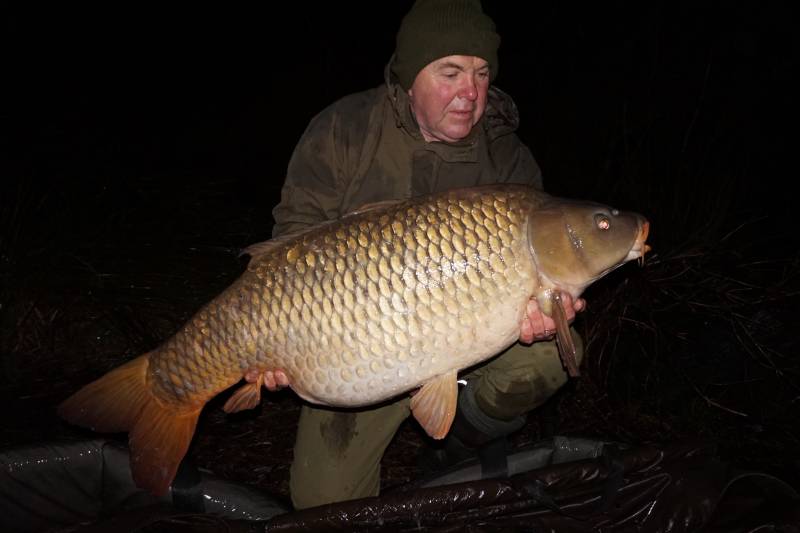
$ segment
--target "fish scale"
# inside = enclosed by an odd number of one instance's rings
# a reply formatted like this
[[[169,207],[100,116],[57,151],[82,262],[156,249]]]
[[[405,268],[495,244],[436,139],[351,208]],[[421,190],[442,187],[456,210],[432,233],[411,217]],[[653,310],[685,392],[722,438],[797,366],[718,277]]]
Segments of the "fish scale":
[[[264,371],[283,371],[296,394],[315,404],[343,407],[367,406],[420,387],[411,402],[412,412],[431,436],[442,439],[452,423],[457,393],[456,373],[497,354],[516,340],[529,298],[536,298],[547,315],[558,309],[558,293],[569,292],[575,299],[593,280],[646,251],[647,222],[637,214],[621,214],[604,206],[555,198],[523,185],[499,185],[464,189],[366,207],[341,219],[250,247],[251,260],[245,272],[162,345],[103,376],[68,398],[58,409],[67,420],[102,431],[130,431],[132,473],[137,484],[157,494],[165,493],[190,442],[200,411],[208,400],[246,377],[246,382],[225,403],[226,412],[257,406]],[[555,313],[560,343],[570,342],[567,320]]]
[[[486,346],[482,352],[467,357],[479,324],[491,321],[498,305],[514,301],[515,312],[502,314],[509,322],[497,325],[510,333],[518,327],[519,313],[533,287],[534,267],[519,268],[514,256],[525,253],[525,232],[516,214],[528,191],[469,198],[446,197],[427,204],[405,203],[377,216],[370,212],[354,215],[253,260],[241,278],[162,348],[152,353],[150,373],[160,397],[172,400],[202,402],[240,380],[243,369],[283,369],[296,392],[308,401],[333,406],[360,406],[388,398],[444,371],[456,357],[465,359],[457,367],[467,367],[503,345]],[[212,371],[197,371],[197,361],[216,361]],[[507,228],[503,240],[495,236],[499,227]],[[339,357],[331,358],[328,350],[340,352]]]

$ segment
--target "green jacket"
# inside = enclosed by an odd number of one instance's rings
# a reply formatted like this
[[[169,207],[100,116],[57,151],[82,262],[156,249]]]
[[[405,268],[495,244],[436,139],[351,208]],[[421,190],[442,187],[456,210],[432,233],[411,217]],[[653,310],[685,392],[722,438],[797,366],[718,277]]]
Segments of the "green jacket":
[[[273,237],[328,220],[335,219],[366,204],[379,201],[404,198],[461,187],[495,183],[519,183],[542,187],[541,172],[530,151],[515,134],[519,119],[516,106],[510,97],[495,87],[490,87],[486,111],[468,138],[457,143],[425,142],[409,106],[407,93],[390,77],[388,66],[386,83],[376,88],[344,97],[325,109],[312,119],[297,145],[290,160],[280,202],[273,210],[274,220]]]

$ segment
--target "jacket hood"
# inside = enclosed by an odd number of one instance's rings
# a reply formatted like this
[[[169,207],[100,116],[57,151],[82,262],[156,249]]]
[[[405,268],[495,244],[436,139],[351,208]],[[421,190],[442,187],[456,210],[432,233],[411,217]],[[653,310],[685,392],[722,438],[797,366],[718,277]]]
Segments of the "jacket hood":
[[[477,126],[483,127],[489,140],[493,140],[504,135],[514,132],[519,126],[519,114],[518,109],[512,97],[493,85],[488,90],[486,109]],[[384,69],[384,79],[389,99],[393,108],[398,127],[402,127],[412,136],[421,138],[421,133],[415,118],[411,112],[408,94],[402,87],[390,68],[395,59],[394,54]]]

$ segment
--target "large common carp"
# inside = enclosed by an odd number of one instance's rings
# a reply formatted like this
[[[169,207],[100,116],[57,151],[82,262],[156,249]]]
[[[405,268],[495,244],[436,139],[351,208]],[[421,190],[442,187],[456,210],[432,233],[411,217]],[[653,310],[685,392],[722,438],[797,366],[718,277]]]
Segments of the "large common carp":
[[[156,494],[165,494],[188,447],[201,409],[211,398],[248,376],[248,381],[227,400],[226,412],[255,406],[260,399],[261,379],[253,379],[266,371],[283,370],[293,390],[304,399],[321,405],[351,407],[369,405],[419,388],[411,402],[412,413],[430,435],[439,439],[447,434],[457,406],[457,372],[489,358],[516,341],[528,299],[536,296],[543,311],[554,317],[570,374],[577,370],[569,363],[570,336],[558,295],[565,292],[577,298],[589,284],[625,262],[644,256],[649,223],[640,214],[619,212],[603,205],[555,198],[525,186],[499,185],[455,190],[408,200],[371,205],[335,221],[249,247],[251,259],[245,272],[221,294],[198,311],[179,331],[157,348],[113,370],[78,391],[59,406],[59,412],[67,421],[103,432],[129,431],[132,473],[137,484]]]

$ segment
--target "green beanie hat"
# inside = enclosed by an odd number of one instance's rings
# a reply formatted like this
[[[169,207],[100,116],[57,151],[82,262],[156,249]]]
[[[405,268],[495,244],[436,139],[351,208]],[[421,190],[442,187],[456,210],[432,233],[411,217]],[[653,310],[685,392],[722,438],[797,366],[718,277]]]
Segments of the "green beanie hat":
[[[450,55],[464,55],[480,57],[488,62],[490,69],[490,80],[494,80],[498,71],[497,51],[500,43],[500,36],[496,33],[494,21],[483,12],[480,0],[417,0],[411,9],[403,19],[396,38],[395,56],[391,69],[398,79],[401,86],[406,90],[411,87],[418,73],[431,62]]]

